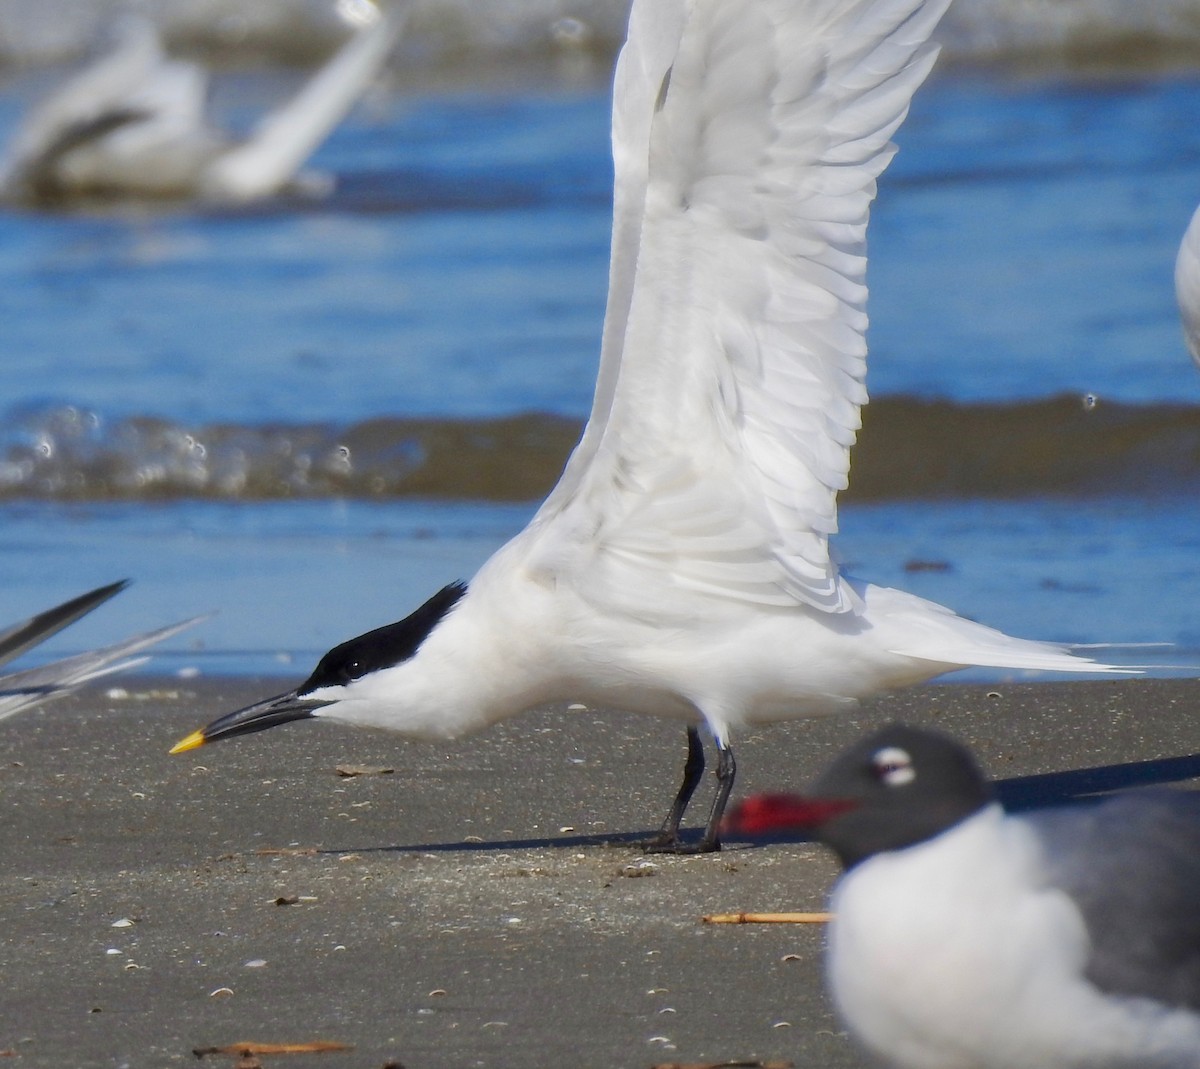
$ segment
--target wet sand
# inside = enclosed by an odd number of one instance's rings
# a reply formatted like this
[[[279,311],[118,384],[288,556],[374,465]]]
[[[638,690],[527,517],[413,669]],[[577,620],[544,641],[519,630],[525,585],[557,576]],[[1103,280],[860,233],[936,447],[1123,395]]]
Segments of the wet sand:
[[[702,924],[706,913],[821,908],[835,867],[820,849],[800,842],[731,845],[718,856],[646,859],[630,842],[655,828],[674,791],[685,744],[679,724],[579,710],[531,714],[455,744],[431,745],[309,721],[169,758],[173,741],[218,714],[285,687],[272,680],[163,680],[133,677],[84,693],[3,723],[2,830],[5,983],[0,998],[0,1052],[22,1066],[156,1068],[194,1063],[194,1049],[241,1043],[341,1042],[354,1050],[263,1058],[285,1069],[616,1067],[759,1060],[838,1069],[864,1066],[833,1018],[819,978],[822,931],[816,927]],[[1129,681],[926,687],[867,704],[856,714],[770,727],[738,740],[739,793],[800,785],[847,742],[891,717],[941,726],[970,742],[1016,802],[1200,775],[1200,719],[1194,682]],[[234,1065],[235,1057],[214,1055],[201,1064]],[[341,777],[338,765],[368,770]]]

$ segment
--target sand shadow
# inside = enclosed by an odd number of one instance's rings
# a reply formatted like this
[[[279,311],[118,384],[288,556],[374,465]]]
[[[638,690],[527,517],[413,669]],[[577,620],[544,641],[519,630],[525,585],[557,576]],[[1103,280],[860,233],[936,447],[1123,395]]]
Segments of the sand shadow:
[[[1016,812],[1091,800],[1112,792],[1177,783],[1200,777],[1200,754],[1123,763],[1049,773],[992,780],[997,796],[1007,811]],[[758,836],[734,836],[727,841],[756,847],[779,843],[810,842],[810,837],[798,832]]]
[[[998,796],[1006,809],[1017,811],[1061,804],[1115,791],[1174,783],[1200,777],[1200,754],[1140,761],[1004,779],[994,781]]]
[[[993,781],[998,796],[1005,808],[1014,812],[1091,799],[1115,791],[1176,783],[1200,777],[1200,754],[1124,763],[1002,779]],[[569,850],[607,848],[642,857],[637,847],[651,837],[653,831],[648,829],[600,835],[571,835],[515,839],[469,840],[314,849],[316,855],[445,854],[477,854],[540,849]],[[795,843],[809,841],[802,833],[787,833],[751,837],[731,836],[725,841],[758,847],[776,843]],[[683,842],[699,841],[702,829],[694,828],[680,832]]]
[[[646,856],[637,847],[652,837],[653,830],[642,830],[601,835],[567,835],[552,837],[494,840],[465,840],[461,841],[387,845],[336,849],[316,849],[315,854],[343,855],[347,853],[366,854],[429,854],[482,853],[536,849],[556,849],[609,848],[632,856]],[[703,829],[697,828],[682,831],[680,837],[685,843],[700,840]]]

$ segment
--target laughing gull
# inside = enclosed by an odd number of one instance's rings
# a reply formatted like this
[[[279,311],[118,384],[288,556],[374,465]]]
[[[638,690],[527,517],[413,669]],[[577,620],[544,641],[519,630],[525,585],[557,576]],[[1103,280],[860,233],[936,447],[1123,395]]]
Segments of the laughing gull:
[[[726,831],[747,834],[802,828],[835,851],[845,868],[833,891],[826,971],[833,1001],[854,1037],[884,1064],[902,1069],[1190,1069],[1200,1068],[1200,792],[1164,789],[1132,792],[1074,805],[1014,814],[1005,813],[967,748],[941,733],[896,724],[878,731],[841,754],[805,795],[762,795],[745,800],[730,814]]]
[[[289,101],[267,114],[245,140],[239,141],[213,126],[206,115],[208,74],[199,64],[167,57],[152,22],[130,15],[116,25],[116,48],[73,77],[32,111],[17,131],[0,166],[0,193],[8,200],[50,204],[81,196],[195,198],[213,202],[247,202],[306,185],[296,173],[343,117],[381,69],[401,30],[401,9],[384,14],[369,0],[340,4],[354,29],[344,45]]]
[[[612,119],[615,195],[608,305],[592,416],[558,483],[526,528],[493,555],[469,584],[449,584],[407,618],[337,645],[297,689],[226,715],[178,743],[175,752],[304,718],[330,719],[432,740],[457,737],[546,702],[571,701],[676,719],[689,725],[684,781],[651,849],[686,853],[719,849],[718,826],[735,777],[732,736],[739,728],[848,708],[861,697],[967,666],[1076,671],[1106,670],[1056,645],[1014,638],[906,593],[842,575],[828,545],[865,394],[865,243],[869,204],[894,148],[890,141],[936,54],[928,39],[949,0],[637,0],[616,72]],[[679,823],[705,766],[699,724],[718,748],[717,791],[700,842],[682,842]]]
[[[135,655],[155,644],[197,623],[202,618],[198,617],[134,636],[110,646],[64,658],[42,666],[0,675],[0,719],[4,719],[29,707],[66,694],[95,679],[139,665],[147,659]],[[0,667],[7,664],[76,621],[126,588],[130,581],[124,580],[94,590],[49,609],[0,632]]]

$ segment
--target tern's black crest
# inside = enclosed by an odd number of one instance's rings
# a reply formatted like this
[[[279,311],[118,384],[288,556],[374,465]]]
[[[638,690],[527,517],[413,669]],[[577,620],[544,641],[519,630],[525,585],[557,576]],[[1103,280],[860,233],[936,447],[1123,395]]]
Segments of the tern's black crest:
[[[323,687],[344,685],[369,673],[396,665],[412,657],[428,635],[466,593],[466,583],[456,582],[443,588],[419,608],[403,620],[374,630],[340,644],[324,655],[311,675],[299,689],[298,694],[303,696]]]

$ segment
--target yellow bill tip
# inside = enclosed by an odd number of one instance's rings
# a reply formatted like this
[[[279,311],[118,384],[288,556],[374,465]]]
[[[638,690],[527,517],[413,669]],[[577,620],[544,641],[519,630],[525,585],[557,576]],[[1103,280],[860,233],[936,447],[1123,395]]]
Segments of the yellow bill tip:
[[[169,753],[173,755],[191,750],[201,746],[206,742],[205,736],[201,730],[197,730],[192,733],[181,740],[172,747]]]

